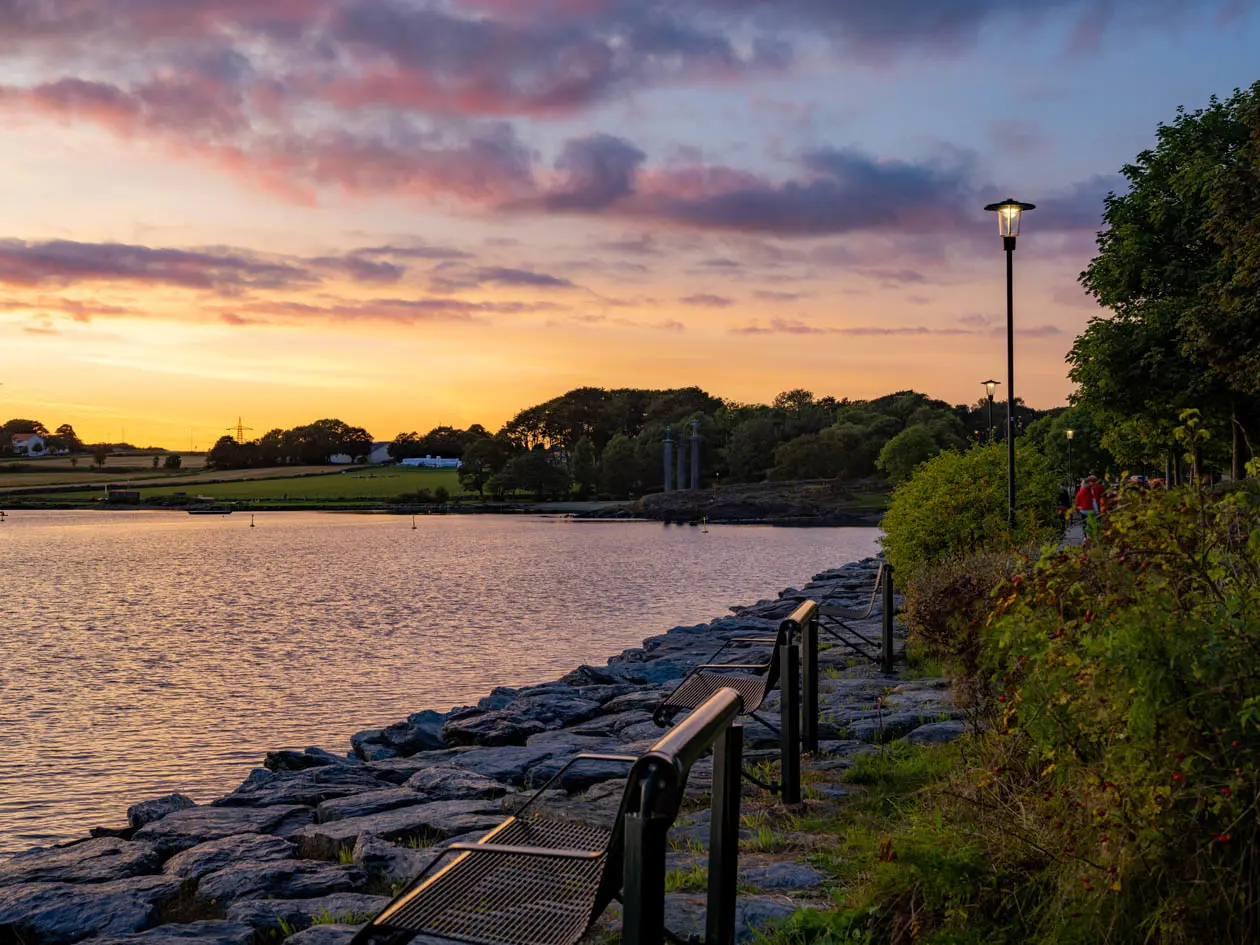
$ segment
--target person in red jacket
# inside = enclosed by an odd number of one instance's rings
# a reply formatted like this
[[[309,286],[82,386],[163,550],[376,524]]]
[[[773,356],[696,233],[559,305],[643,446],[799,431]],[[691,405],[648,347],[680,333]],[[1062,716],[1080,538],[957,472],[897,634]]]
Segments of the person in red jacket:
[[[1075,507],[1084,522],[1088,522],[1090,516],[1096,515],[1099,510],[1098,493],[1094,492],[1098,480],[1092,475],[1083,480],[1075,498]]]

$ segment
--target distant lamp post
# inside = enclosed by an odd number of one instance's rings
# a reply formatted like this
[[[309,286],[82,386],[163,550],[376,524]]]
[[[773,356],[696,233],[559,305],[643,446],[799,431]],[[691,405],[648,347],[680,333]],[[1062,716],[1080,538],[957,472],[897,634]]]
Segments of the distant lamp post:
[[[1020,230],[1022,212],[1035,209],[1035,205],[1008,198],[1004,201],[986,206],[984,210],[998,213],[999,230],[1006,254],[1008,387],[1007,396],[1008,411],[1007,424],[1008,492],[1008,526],[1012,531],[1015,527],[1016,485],[1014,437],[1015,429],[1013,294],[1013,255]]]
[[[996,387],[1000,385],[1000,382],[991,379],[981,382],[987,391],[988,417],[988,435],[992,442],[994,428],[993,417],[993,409]]]
[[[1065,432],[1067,443],[1067,476],[1070,490],[1074,482],[1072,462],[1072,445],[1075,431],[1068,428]]]

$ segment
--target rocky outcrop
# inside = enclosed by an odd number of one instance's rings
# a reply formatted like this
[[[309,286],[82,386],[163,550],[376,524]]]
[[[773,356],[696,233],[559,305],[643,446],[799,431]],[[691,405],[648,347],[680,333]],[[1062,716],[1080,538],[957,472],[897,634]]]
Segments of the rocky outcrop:
[[[171,814],[140,829],[135,836],[136,841],[152,843],[162,856],[167,856],[208,841],[235,835],[265,833],[283,837],[290,836],[314,820],[314,809],[291,804],[257,808],[211,807],[200,806]]]
[[[91,945],[254,945],[255,930],[247,925],[219,920],[204,920],[185,924],[167,924],[147,931],[94,939]]]
[[[128,808],[127,815],[129,826],[137,829],[177,811],[188,809],[197,805],[190,797],[182,794],[174,793],[136,804]]]
[[[163,873],[184,880],[198,880],[203,876],[222,870],[234,863],[278,861],[292,858],[297,850],[295,845],[279,837],[256,834],[245,834],[229,836],[199,844],[174,855],[164,864]]]
[[[36,848],[0,860],[0,887],[22,883],[82,883],[101,882],[157,872],[160,862],[157,847],[148,843],[127,841],[115,838],[98,838],[54,848]]]
[[[360,836],[369,836],[398,843],[426,843],[497,826],[503,818],[495,802],[454,800],[424,803],[372,815],[337,820],[305,827],[298,831],[295,838],[300,856],[322,859],[336,859],[343,849],[352,849]]]

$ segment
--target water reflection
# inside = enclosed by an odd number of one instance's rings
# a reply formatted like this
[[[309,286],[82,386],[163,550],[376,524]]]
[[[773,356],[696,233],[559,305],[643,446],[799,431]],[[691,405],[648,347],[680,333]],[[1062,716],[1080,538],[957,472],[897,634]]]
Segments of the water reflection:
[[[343,752],[351,733],[423,709],[473,702],[495,685],[520,685],[558,677],[581,662],[604,662],[608,657],[676,624],[700,622],[875,550],[876,529],[784,529],[710,526],[708,530],[624,522],[579,522],[541,517],[451,516],[404,517],[289,513],[258,514],[252,530],[247,516],[212,517],[160,512],[15,512],[0,527],[0,720],[6,747],[0,762],[0,851],[78,835],[91,825],[121,823],[127,803],[178,789],[204,801],[233,787],[268,749],[317,745]]]

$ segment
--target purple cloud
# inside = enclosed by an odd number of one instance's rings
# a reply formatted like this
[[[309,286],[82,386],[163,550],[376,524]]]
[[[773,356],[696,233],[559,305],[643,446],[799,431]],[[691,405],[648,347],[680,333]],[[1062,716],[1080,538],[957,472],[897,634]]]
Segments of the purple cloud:
[[[681,303],[692,306],[712,308],[724,308],[729,307],[734,304],[734,300],[730,298],[718,295],[701,293],[688,296],[678,299]]]

